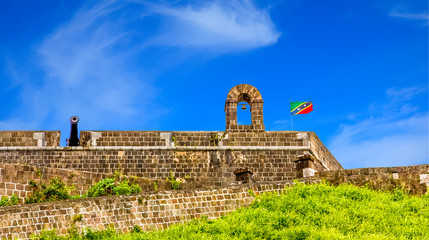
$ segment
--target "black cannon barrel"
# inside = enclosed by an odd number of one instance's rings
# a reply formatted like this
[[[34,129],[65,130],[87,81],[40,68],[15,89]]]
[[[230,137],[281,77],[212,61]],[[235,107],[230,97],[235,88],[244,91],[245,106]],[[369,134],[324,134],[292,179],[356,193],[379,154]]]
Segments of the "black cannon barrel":
[[[73,116],[70,118],[71,126],[70,137],[71,138],[67,139],[67,146],[79,146],[78,130],[77,123],[79,122],[79,118],[77,116]]]

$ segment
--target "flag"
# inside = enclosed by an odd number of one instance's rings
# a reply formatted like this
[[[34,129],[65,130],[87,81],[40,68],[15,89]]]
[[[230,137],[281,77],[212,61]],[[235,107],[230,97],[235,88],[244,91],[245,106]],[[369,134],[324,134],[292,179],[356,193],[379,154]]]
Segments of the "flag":
[[[291,107],[291,115],[306,114],[312,111],[313,109],[312,101],[305,102],[301,102],[297,101],[298,102],[292,102],[290,103]]]

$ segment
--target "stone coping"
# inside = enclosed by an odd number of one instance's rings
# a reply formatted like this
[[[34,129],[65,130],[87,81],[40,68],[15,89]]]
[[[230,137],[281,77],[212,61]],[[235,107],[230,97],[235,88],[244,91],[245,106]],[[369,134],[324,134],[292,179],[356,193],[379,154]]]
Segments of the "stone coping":
[[[107,132],[105,133],[112,132],[158,132],[160,133],[165,132],[192,133],[218,133],[222,132],[231,133],[225,130],[205,130],[195,131],[175,130],[82,130],[79,132]],[[299,131],[287,130],[285,131],[265,131],[263,132],[270,133],[298,133],[305,132],[309,133],[313,131]],[[240,133],[238,132],[232,132],[235,133]],[[247,133],[249,132],[245,132],[243,133]]]
[[[0,151],[27,151],[31,150],[46,151],[89,151],[112,150],[116,151],[129,150],[157,150],[196,151],[240,151],[247,150],[262,151],[267,150],[274,151],[297,150],[303,150],[312,151],[309,146],[102,146],[80,147],[35,147],[32,146],[28,147],[0,147]]]

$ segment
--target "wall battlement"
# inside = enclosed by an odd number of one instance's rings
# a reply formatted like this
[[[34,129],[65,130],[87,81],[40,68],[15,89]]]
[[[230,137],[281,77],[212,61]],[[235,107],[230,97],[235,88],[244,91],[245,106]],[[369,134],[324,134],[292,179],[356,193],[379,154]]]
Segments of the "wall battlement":
[[[118,170],[127,174],[154,180],[167,178],[171,171],[177,176],[183,177],[188,174],[191,181],[195,181],[208,186],[225,186],[235,181],[234,169],[242,168],[249,168],[253,170],[255,181],[287,181],[296,178],[295,164],[294,160],[300,156],[308,154],[315,156],[315,170],[320,171],[343,169],[340,165],[313,132],[240,132],[229,133],[221,132],[166,132],[144,131],[82,131],[81,144],[85,147],[0,147],[0,163],[18,164],[50,167],[106,174],[111,174]]]
[[[60,135],[61,135],[60,131],[0,131],[0,147],[54,147],[60,145]]]

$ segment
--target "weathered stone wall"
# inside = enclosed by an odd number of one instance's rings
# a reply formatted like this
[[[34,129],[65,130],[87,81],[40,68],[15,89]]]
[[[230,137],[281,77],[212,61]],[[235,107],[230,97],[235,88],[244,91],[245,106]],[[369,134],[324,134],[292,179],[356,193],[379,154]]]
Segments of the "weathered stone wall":
[[[315,164],[319,166],[318,169],[325,169],[325,171],[339,170],[344,168],[341,165],[334,157],[331,153],[321,141],[318,137],[314,132],[308,132],[308,134],[301,133],[301,137],[306,140],[309,141],[310,147],[314,156],[316,161]]]
[[[230,132],[242,131],[251,132],[261,132],[265,131],[265,128],[263,120],[263,100],[259,90],[252,86],[247,84],[241,84],[232,88],[228,93],[227,98],[225,102],[226,126],[226,130]],[[246,102],[250,106],[251,116],[252,125],[238,125],[237,120],[237,107],[240,102]]]
[[[155,131],[80,131],[80,145],[83,146],[166,146],[166,140],[161,138],[161,132]]]
[[[118,170],[129,177],[137,176],[136,182],[146,191],[153,190],[153,182],[156,181],[160,190],[169,188],[166,178],[170,176],[170,171],[177,177],[189,176],[187,183],[181,186],[185,189],[206,188],[216,186],[229,186],[237,183],[233,172],[238,169],[248,169],[254,173],[253,178],[260,185],[252,187],[257,192],[279,190],[284,186],[271,183],[280,181],[284,182],[296,179],[297,173],[294,160],[300,156],[310,154],[316,158],[315,169],[320,172],[325,170],[342,169],[340,165],[318,139],[313,137],[311,132],[266,132],[262,131],[226,132],[175,132],[139,131],[82,131],[80,135],[80,147],[59,147],[59,132],[28,132],[25,138],[18,138],[8,141],[9,134],[11,139],[19,135],[6,133],[3,145],[0,145],[0,195],[10,195],[15,194],[23,198],[31,192],[28,185],[30,179],[40,179],[46,182],[53,177],[59,176],[69,185],[74,184],[76,188],[75,193],[83,194],[92,183],[111,176]],[[13,233],[20,237],[28,237],[31,232],[39,232],[43,228],[58,228],[63,234],[71,223],[73,216],[83,213],[84,219],[80,226],[104,227],[113,222],[116,229],[126,230],[136,224],[146,228],[159,228],[167,225],[203,215],[213,218],[242,206],[249,204],[252,199],[247,193],[248,188],[229,188],[225,190],[200,190],[160,193],[142,194],[137,196],[107,197],[71,201],[0,208],[0,237],[12,237]],[[255,123],[263,130],[262,123],[257,116]],[[262,117],[262,104],[259,112]]]
[[[115,175],[116,174],[110,174],[90,172],[85,172],[73,170],[53,168],[42,166],[21,165],[15,164],[0,163],[0,196],[10,196],[14,194],[22,198],[26,198],[33,192],[28,182],[31,180],[38,182],[48,183],[51,178],[55,177],[59,177],[69,186],[74,186],[73,195],[79,194],[80,195],[85,194],[91,185],[103,179],[115,177]],[[171,190],[171,184],[165,179],[156,179],[156,180],[138,177],[130,175],[121,175],[116,177],[121,179],[126,178],[132,183],[138,184],[142,189],[142,191],[151,191],[155,190],[154,186],[154,182],[156,182],[158,190]],[[187,182],[181,184],[181,189],[194,189],[202,186],[197,182]]]
[[[94,146],[184,146],[310,146],[309,139],[314,140],[312,143],[314,148],[321,148],[322,143],[313,132],[274,131],[260,132],[230,132],[208,131],[170,131],[166,132],[152,131],[81,131],[80,136],[80,144],[85,147]],[[331,154],[325,158],[331,158],[336,161]]]
[[[60,145],[60,131],[0,131],[0,147],[18,147],[23,146],[32,147],[30,146],[37,147],[52,147]]]
[[[397,167],[362,168],[356,169],[352,169],[321,172],[316,172],[315,178],[320,179],[325,179],[335,185],[343,183],[349,183],[360,186],[367,186],[379,190],[392,190],[395,188],[400,188],[410,192],[411,194],[420,195],[428,192],[429,181],[429,165],[424,165]]]
[[[194,181],[206,186],[215,186],[227,185],[235,180],[234,170],[238,168],[251,168],[254,173],[254,178],[257,182],[276,181],[285,181],[294,179],[296,174],[293,160],[298,156],[308,152],[308,148],[296,147],[263,150],[253,149],[241,150],[241,148],[210,147],[197,149],[190,147],[174,147],[163,149],[133,148],[132,150],[119,148],[106,150],[102,147],[84,150],[80,148],[71,148],[35,150],[29,150],[21,149],[0,151],[0,163],[42,166],[98,173],[111,174],[118,170],[127,175],[132,175],[154,180],[167,178],[171,171],[178,177],[190,176],[189,181]]]
[[[166,132],[144,131],[105,131],[101,132],[81,131],[81,147],[0,147],[0,163],[42,166],[49,168],[75,170],[100,174],[112,174],[119,170],[128,175],[133,175],[152,180],[168,178],[171,170],[177,177],[191,176],[189,180],[202,186],[224,186],[235,181],[234,171],[238,168],[247,168],[253,171],[255,180],[259,182],[276,181],[286,181],[294,179],[296,175],[294,159],[305,154],[313,154],[316,158],[316,171],[322,171],[343,168],[323,145],[314,133],[308,132],[234,132],[230,133],[220,132]]]
[[[247,206],[255,199],[247,192],[252,189],[256,195],[266,192],[281,191],[286,183],[282,184],[264,184],[252,186],[245,186],[214,189],[207,190],[175,191],[141,194],[137,195],[102,197],[33,204],[0,208],[0,239],[18,237],[26,240],[32,233],[40,233],[42,229],[55,229],[61,234],[65,234],[72,224],[74,216],[81,214],[83,218],[81,222],[76,222],[76,227],[89,227],[97,229],[107,228],[111,224],[119,231],[127,232],[136,224],[145,230],[165,228],[169,225],[186,221],[206,215],[210,219],[217,218],[241,207]]]

